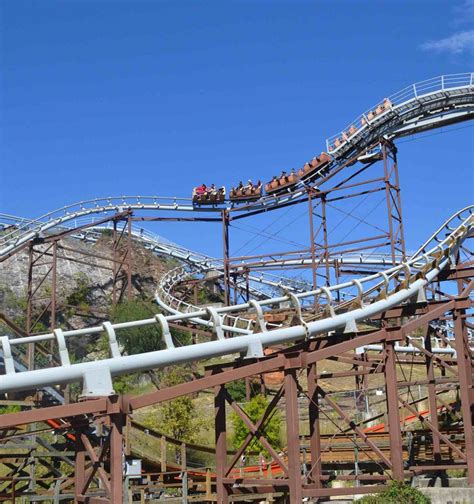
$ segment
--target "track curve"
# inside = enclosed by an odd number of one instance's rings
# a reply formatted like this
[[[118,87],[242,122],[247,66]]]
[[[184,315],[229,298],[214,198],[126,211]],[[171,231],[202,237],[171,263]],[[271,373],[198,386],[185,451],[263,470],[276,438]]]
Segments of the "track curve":
[[[323,170],[332,170],[365,153],[378,140],[382,138],[392,139],[440,127],[474,118],[474,73],[465,73],[437,77],[411,85],[389,97],[390,105],[371,119],[369,111],[375,111],[384,101],[380,102],[353,121],[349,127],[326,141],[326,146],[332,158],[329,166]],[[176,198],[153,196],[123,196],[120,197],[99,198],[72,204],[50,212],[27,224],[23,224],[0,237],[0,260],[4,260],[28,242],[57,227],[81,218],[126,211],[145,211],[222,212],[224,206],[200,207],[193,205],[190,198]],[[255,202],[239,207],[239,211],[249,212],[254,210],[275,208],[304,197],[307,190],[304,183],[298,183],[292,192],[278,196],[266,196]]]
[[[458,249],[474,229],[474,205],[465,208],[455,214],[430,238],[429,242],[436,242],[435,246],[425,250],[403,263],[376,274],[312,291],[215,309],[203,309],[196,312],[169,316],[157,315],[155,318],[115,324],[107,322],[100,326],[68,331],[57,329],[51,333],[14,339],[4,336],[0,338],[6,372],[0,382],[0,393],[84,381],[91,388],[91,378],[102,385],[101,394],[113,393],[111,377],[181,363],[240,353],[255,357],[263,355],[263,348],[272,345],[292,342],[340,329],[356,327],[357,323],[424,293],[425,287],[435,280],[440,272],[454,261]],[[61,362],[61,366],[16,373],[11,346],[54,340],[58,347]],[[162,329],[166,349],[140,354],[122,356],[117,346],[116,331],[125,328],[146,326],[158,323]],[[66,342],[68,338],[104,332],[108,335],[111,358],[74,364],[70,362]],[[175,347],[167,323],[200,318],[211,320],[217,340]],[[263,308],[288,301],[293,305],[300,324],[290,327],[268,330],[263,317]],[[253,334],[224,338],[222,323],[223,315],[232,313],[255,312],[257,316],[256,330]],[[318,320],[306,323],[301,316],[301,309],[305,301],[312,301],[317,296],[323,307]],[[338,305],[332,295],[340,290],[354,288],[354,301],[349,310],[345,303]],[[97,395],[97,390],[89,388],[84,393]]]

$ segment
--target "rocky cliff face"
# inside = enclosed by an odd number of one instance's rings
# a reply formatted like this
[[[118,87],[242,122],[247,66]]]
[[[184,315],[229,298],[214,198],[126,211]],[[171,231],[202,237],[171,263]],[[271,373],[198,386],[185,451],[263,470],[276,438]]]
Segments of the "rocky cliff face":
[[[111,307],[114,270],[112,238],[105,232],[98,241],[93,243],[71,238],[67,238],[60,241],[57,248],[56,287],[58,318],[63,326],[77,328],[89,325],[106,317]],[[28,291],[28,278],[31,270],[33,298],[33,312],[38,316],[45,310],[41,320],[44,326],[48,326],[48,318],[51,314],[50,304],[53,287],[53,251],[50,244],[37,244],[34,248],[32,269],[28,251],[20,252],[0,264],[0,312],[21,324],[25,322]],[[176,265],[175,261],[157,257],[137,242],[132,242],[132,295],[144,298],[152,298],[157,282],[164,273]],[[127,269],[128,262],[125,248],[116,252],[115,272],[117,297],[126,289]]]

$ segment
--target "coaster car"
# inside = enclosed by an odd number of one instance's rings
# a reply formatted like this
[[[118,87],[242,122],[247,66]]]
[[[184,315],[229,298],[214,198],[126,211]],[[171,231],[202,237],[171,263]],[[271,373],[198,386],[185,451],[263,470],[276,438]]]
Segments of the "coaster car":
[[[283,172],[279,177],[275,176],[272,180],[265,185],[265,190],[268,195],[276,194],[280,194],[286,192],[291,188],[296,185],[300,178],[297,174],[293,172],[288,175]]]
[[[233,187],[230,192],[230,200],[233,202],[241,202],[259,200],[262,196],[262,184],[260,181],[257,185],[249,184],[245,186],[237,187],[235,188]]]
[[[225,186],[218,189],[208,188],[204,190],[200,187],[194,187],[192,197],[193,204],[202,205],[214,205],[223,203],[225,200],[225,193],[226,195]]]
[[[326,152],[322,152],[320,155],[314,158],[309,162],[304,165],[298,172],[298,176],[306,181],[311,180],[317,173],[319,171],[323,169],[330,164],[331,158]]]

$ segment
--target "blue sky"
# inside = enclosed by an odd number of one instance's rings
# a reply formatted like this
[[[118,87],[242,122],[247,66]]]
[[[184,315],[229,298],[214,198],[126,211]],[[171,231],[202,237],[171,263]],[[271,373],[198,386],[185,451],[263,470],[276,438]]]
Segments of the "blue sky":
[[[203,181],[230,186],[241,178],[270,179],[273,173],[299,165],[324,149],[324,141],[377,101],[414,82],[440,75],[474,70],[474,1],[352,1],[223,1],[219,2],[115,1],[1,1],[0,6],[1,26],[0,211],[33,217],[75,201],[102,196],[128,194],[190,195],[192,187]],[[399,163],[408,247],[415,248],[446,216],[473,200],[473,123],[464,123],[416,140],[400,140]],[[153,227],[159,233],[198,250],[215,254],[221,253],[220,231],[210,225],[193,226],[170,224]],[[249,221],[249,225],[274,231],[286,225],[280,236],[289,241],[307,243],[304,209],[294,209],[288,214]],[[236,229],[231,236],[233,251],[279,250],[281,246],[260,237],[245,245],[255,235]]]

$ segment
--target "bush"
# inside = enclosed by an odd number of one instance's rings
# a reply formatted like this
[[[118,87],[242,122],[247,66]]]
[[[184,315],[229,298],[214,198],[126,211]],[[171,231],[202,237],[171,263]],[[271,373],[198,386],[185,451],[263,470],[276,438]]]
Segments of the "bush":
[[[273,448],[277,449],[281,448],[281,416],[279,410],[274,410],[271,414],[270,419],[266,422],[263,430],[263,434]],[[253,423],[256,423],[262,416],[268,405],[267,401],[263,395],[257,395],[248,402],[243,408]],[[249,431],[240,417],[234,412],[231,417],[234,431],[232,442],[236,450],[240,447],[247,436]],[[251,444],[252,448],[268,454],[261,444],[254,439]]]
[[[244,379],[236,380],[227,384],[227,390],[230,396],[237,402],[244,402],[246,399],[246,384]],[[259,382],[251,379],[250,382],[250,399],[261,393],[261,387]]]
[[[117,330],[117,337],[120,344],[124,349],[127,354],[132,354],[148,352],[163,349],[164,347],[161,330],[159,323],[145,326]],[[152,303],[141,300],[131,300],[119,304],[114,307],[112,313],[112,321],[115,323],[125,322],[149,318],[153,318],[156,312],[156,308]]]
[[[227,390],[230,396],[237,402],[243,402],[246,398],[246,389],[245,380],[237,380],[227,384]]]
[[[120,344],[124,349],[127,354],[132,354],[149,352],[164,349],[165,345],[162,336],[161,326],[157,323],[155,324],[139,327],[123,329],[117,330],[117,337]],[[157,312],[157,307],[153,302],[142,300],[131,300],[119,304],[114,307],[112,313],[112,321],[115,323],[125,322],[142,319],[153,318]],[[190,332],[172,329],[170,331],[176,346],[180,346],[189,344],[191,340],[189,333]]]
[[[67,305],[79,307],[83,311],[88,311],[92,302],[91,295],[91,288],[89,280],[87,276],[83,273],[79,273],[75,278],[76,284],[75,289],[67,296],[66,301]]]
[[[404,482],[392,481],[389,484],[387,489],[377,494],[365,496],[356,502],[360,504],[397,504],[401,503],[406,504],[430,504],[431,500],[417,489],[405,484]]]
[[[4,406],[0,407],[0,415],[5,414],[13,413],[17,413],[21,411],[21,407],[18,405],[7,405],[9,406]]]
[[[157,322],[156,324],[117,330],[117,337],[119,344],[128,355],[150,352],[165,349],[165,344],[162,337],[161,327]],[[129,301],[122,302],[114,307],[111,318],[114,323],[126,322],[136,320],[153,318],[157,312],[157,307],[153,302],[138,299]],[[122,393],[130,392],[138,383],[140,379],[141,373],[136,373],[129,375],[114,379],[114,386],[117,392]],[[171,329],[171,335],[176,346],[180,346],[189,344],[191,339],[189,333],[179,330]],[[146,373],[154,385],[158,388],[163,374],[163,370],[151,370]],[[96,345],[96,349],[105,353],[108,352],[108,339],[103,335],[101,339]]]

